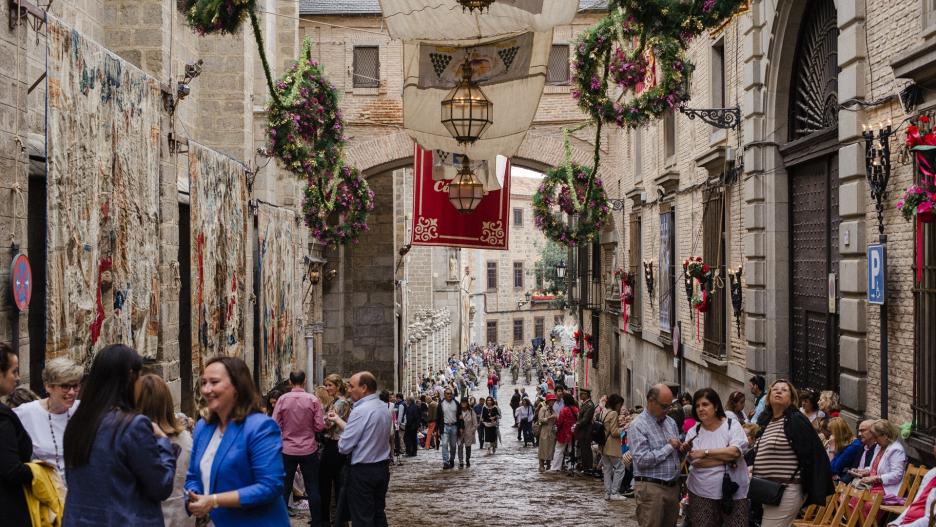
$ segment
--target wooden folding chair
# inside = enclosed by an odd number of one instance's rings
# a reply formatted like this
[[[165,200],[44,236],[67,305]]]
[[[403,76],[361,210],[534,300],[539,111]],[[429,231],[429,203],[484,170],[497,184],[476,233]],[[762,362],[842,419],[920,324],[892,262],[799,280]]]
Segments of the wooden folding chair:
[[[924,465],[917,466],[910,464],[907,468],[899,490],[897,495],[905,500],[903,505],[882,505],[881,510],[894,517],[899,516],[912,502],[915,498],[918,492],[923,479],[928,470]]]
[[[849,486],[847,491],[843,496],[833,516],[830,524],[822,524],[830,527],[857,527],[865,504],[870,497],[870,493],[864,490]]]
[[[873,527],[877,526],[877,518],[880,511],[881,504],[883,499],[883,495],[879,493],[872,493],[869,491],[865,491],[865,504],[870,503],[870,506],[865,514],[865,509],[867,505],[862,506],[859,510],[861,520],[859,524],[860,527]]]
[[[847,490],[847,485],[843,483],[839,483],[836,487],[834,494],[828,497],[824,506],[818,507],[814,505],[808,507],[803,518],[794,522],[794,527],[811,527],[825,525],[829,525],[834,514],[844,494]]]

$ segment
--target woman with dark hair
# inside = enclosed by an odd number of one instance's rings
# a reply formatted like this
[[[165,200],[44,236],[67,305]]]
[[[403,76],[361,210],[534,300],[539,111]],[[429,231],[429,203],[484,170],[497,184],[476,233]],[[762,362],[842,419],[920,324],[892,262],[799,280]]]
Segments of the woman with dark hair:
[[[7,406],[0,402],[0,508],[6,524],[19,526],[32,524],[24,493],[23,487],[32,485],[33,477],[32,471],[26,464],[32,457],[32,441],[16,414]],[[16,387],[19,381],[19,358],[9,345],[0,341],[0,397],[8,396]]]
[[[272,416],[276,403],[283,394],[281,390],[275,388],[270,390],[265,398],[265,406],[264,411],[267,415]]]
[[[501,415],[499,408],[496,405],[493,397],[488,396],[485,401],[485,405],[482,410],[480,421],[484,430],[484,443],[488,444],[490,454],[495,454],[498,442],[498,426]]]
[[[745,394],[741,391],[734,391],[729,396],[725,409],[725,413],[727,417],[733,419],[742,425],[747,424],[749,420],[744,410],[746,398]]]
[[[621,483],[626,470],[622,462],[621,433],[620,421],[619,417],[624,400],[618,393],[609,395],[605,404],[605,409],[601,416],[601,420],[604,427],[605,441],[601,451],[601,464],[605,494],[605,499],[614,501],[626,499],[620,494]]]
[[[109,345],[97,353],[82,391],[82,403],[76,410],[64,433],[64,458],[68,490],[62,526],[79,525],[128,525],[161,527],[165,524],[160,503],[172,495],[176,461],[170,441],[160,427],[136,411],[136,389],[142,367],[142,359],[134,350],[124,345]]]
[[[687,432],[686,442],[690,466],[687,484],[689,490],[688,503],[688,515],[693,527],[744,527],[748,526],[749,504],[747,498],[749,479],[744,455],[748,448],[748,442],[742,423],[727,417],[717,392],[710,388],[704,388],[694,393],[691,414],[698,424]],[[733,489],[731,496],[723,495]]]
[[[798,395],[794,386],[788,381],[781,379],[773,382],[766,394],[766,405],[758,420],[760,430],[756,445],[752,476],[779,483],[785,486],[780,503],[776,505],[763,504],[762,527],[785,527],[793,523],[802,506],[825,504],[826,498],[834,492],[829,459],[817,433],[809,421],[798,409]]]
[[[258,525],[288,525],[289,521],[283,494],[285,469],[283,463],[280,430],[275,421],[264,414],[259,395],[246,364],[241,358],[221,356],[210,359],[206,364],[201,379],[201,394],[206,399],[208,416],[196,425],[194,433],[194,444],[185,485],[189,511],[198,518],[209,516],[216,527]]]
[[[195,525],[194,519],[189,516],[185,509],[185,498],[184,485],[192,447],[192,437],[185,424],[178,419],[174,410],[174,402],[169,387],[162,378],[154,374],[147,374],[140,377],[136,390],[136,408],[143,415],[147,417],[166,434],[178,456],[176,464],[172,496],[162,503],[163,516],[166,525],[178,526]]]
[[[817,430],[820,422],[827,416],[819,407],[819,393],[808,388],[803,390],[799,393],[800,399],[800,410],[813,425]]]

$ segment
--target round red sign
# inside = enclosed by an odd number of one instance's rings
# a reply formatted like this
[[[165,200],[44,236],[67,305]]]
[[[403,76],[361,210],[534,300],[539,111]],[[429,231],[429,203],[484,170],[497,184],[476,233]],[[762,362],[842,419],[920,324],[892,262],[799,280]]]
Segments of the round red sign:
[[[15,305],[21,311],[25,311],[28,307],[31,299],[32,289],[32,275],[30,263],[28,257],[22,254],[18,254],[13,260],[11,266],[11,289]]]

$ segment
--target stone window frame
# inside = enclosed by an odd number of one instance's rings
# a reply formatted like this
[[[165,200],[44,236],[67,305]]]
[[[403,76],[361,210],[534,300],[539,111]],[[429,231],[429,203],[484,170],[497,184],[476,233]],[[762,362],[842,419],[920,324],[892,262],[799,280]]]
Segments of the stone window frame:
[[[524,318],[514,318],[513,321],[513,330],[512,332],[513,342],[517,343],[518,342],[522,343],[524,340],[524,333],[525,329],[524,324]]]
[[[367,39],[366,40],[345,42],[346,76],[345,92],[357,96],[377,96],[382,92],[386,93],[386,82],[383,70],[380,65],[386,62],[386,47],[383,43]],[[357,48],[378,48],[378,82],[376,87],[355,87],[354,82],[354,50]]]
[[[662,150],[664,163],[664,167],[668,168],[675,166],[677,159],[677,131],[675,110],[671,108],[666,112],[662,118]]]
[[[534,338],[545,338],[545,317],[540,316],[534,318]]]
[[[727,92],[727,84],[725,46],[725,37],[722,35],[713,42],[710,51],[711,108],[725,108],[727,104],[728,93]]]
[[[498,322],[495,320],[488,320],[485,327],[486,331],[486,336],[488,343],[496,343],[499,341],[498,328]],[[494,339],[491,339],[492,331]]]
[[[547,62],[546,82],[547,86],[569,87],[571,82],[571,65],[569,61],[571,54],[571,47],[569,43],[554,42],[551,46]],[[551,67],[554,61],[554,52],[565,50],[565,61],[566,65],[564,78],[555,79],[554,74],[559,72],[554,72]]]
[[[512,208],[513,227],[523,227],[524,217],[523,212],[523,208],[517,207]]]
[[[486,261],[486,287],[487,291],[496,291],[498,283],[498,265],[496,261]]]
[[[522,290],[525,284],[524,275],[524,261],[513,261],[513,288],[516,290]]]

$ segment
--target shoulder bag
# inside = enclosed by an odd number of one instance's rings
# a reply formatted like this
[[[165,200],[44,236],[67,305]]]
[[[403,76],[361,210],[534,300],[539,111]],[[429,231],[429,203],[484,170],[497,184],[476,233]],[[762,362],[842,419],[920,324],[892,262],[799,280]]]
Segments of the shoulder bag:
[[[748,497],[752,503],[759,503],[763,505],[767,505],[776,506],[780,504],[787,484],[781,483],[767,479],[752,476],[750,479]],[[801,470],[798,463],[797,468],[790,480],[795,480]],[[755,449],[754,459],[756,459],[757,450],[759,449],[759,438],[758,445]]]

